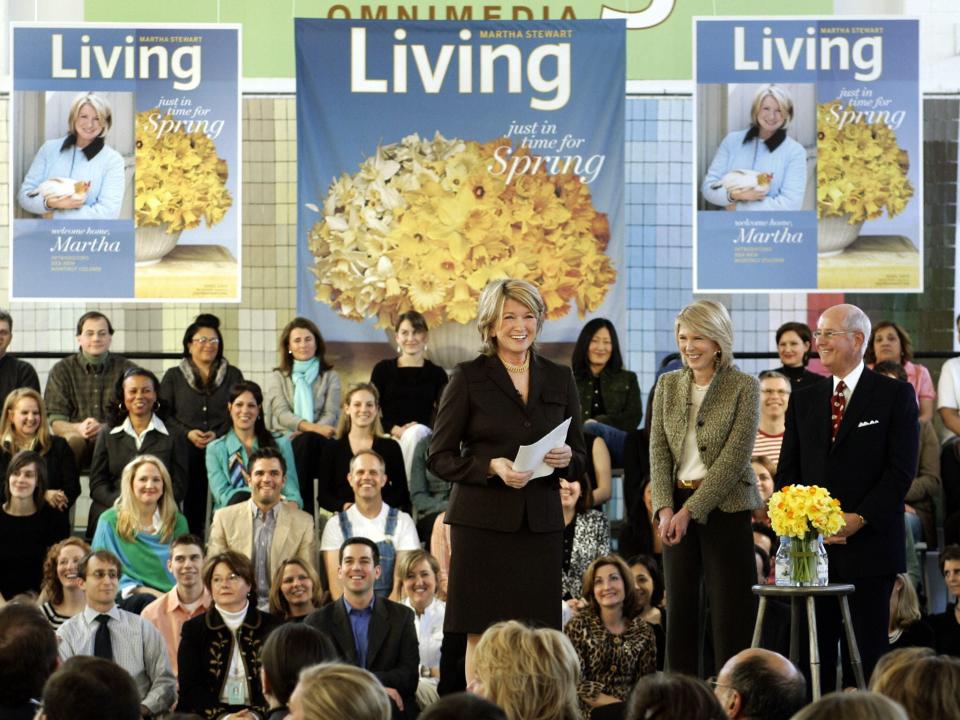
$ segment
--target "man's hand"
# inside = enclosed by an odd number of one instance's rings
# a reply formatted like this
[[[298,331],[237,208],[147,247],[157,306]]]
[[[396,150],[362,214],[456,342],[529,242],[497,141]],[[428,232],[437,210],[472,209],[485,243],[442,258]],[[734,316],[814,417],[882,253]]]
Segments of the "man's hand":
[[[74,429],[85,439],[90,439],[96,436],[101,429],[101,425],[95,418],[89,417],[73,425]]]
[[[385,691],[392,701],[397,705],[398,709],[402,712],[404,709],[404,704],[402,698],[396,689],[388,687],[384,687]]]

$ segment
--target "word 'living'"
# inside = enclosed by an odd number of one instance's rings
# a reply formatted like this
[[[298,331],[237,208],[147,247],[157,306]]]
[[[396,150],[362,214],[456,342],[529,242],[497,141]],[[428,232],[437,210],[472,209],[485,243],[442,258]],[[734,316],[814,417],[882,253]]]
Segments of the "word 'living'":
[[[570,98],[571,53],[569,43],[547,44],[538,45],[529,54],[526,61],[526,78],[533,90],[544,95],[552,93],[551,98],[530,97],[530,107],[539,110],[556,110],[565,106]],[[473,45],[443,44],[433,65],[424,44],[414,44],[409,46],[424,91],[431,94],[439,93],[456,50],[457,57],[458,91],[463,94],[473,93]],[[508,93],[522,93],[522,54],[519,46],[508,44],[495,46],[480,45],[479,65],[480,69],[479,92],[494,93],[495,62],[502,58],[507,62]],[[351,91],[361,93],[391,93],[388,80],[367,77],[366,28],[351,28]],[[408,46],[404,44],[393,44],[393,93],[406,93],[408,86]],[[556,59],[556,75],[550,78],[544,77],[542,63],[549,57]],[[402,41],[406,39],[406,30],[399,28],[392,33],[395,40]],[[460,40],[467,41],[473,36],[469,29],[460,29]]]
[[[739,71],[775,70],[774,49],[781,68],[788,71],[796,68],[803,57],[805,70],[832,69],[833,51],[836,50],[837,67],[842,70],[849,70],[851,59],[858,71],[853,74],[858,81],[875,81],[882,73],[882,36],[862,36],[851,45],[847,37],[816,37],[816,29],[811,26],[806,28],[807,38],[798,37],[788,40],[782,37],[772,37],[771,27],[764,27],[762,31],[764,36],[760,42],[761,60],[747,59],[746,35],[744,26],[736,26],[734,30],[734,68]]]
[[[134,37],[128,34],[124,39],[125,45],[106,48],[101,45],[90,45],[90,36],[86,34],[81,35],[80,58],[80,68],[64,66],[63,34],[55,33],[51,35],[51,65],[53,78],[113,78],[120,65],[123,79],[149,79],[151,75],[151,59],[155,59],[156,79],[167,80],[171,71],[176,79],[172,84],[175,89],[183,91],[195,89],[201,82],[201,59],[202,53],[200,45],[186,45],[176,48],[172,53],[164,46],[133,45]],[[95,64],[98,75],[92,73],[91,59]]]

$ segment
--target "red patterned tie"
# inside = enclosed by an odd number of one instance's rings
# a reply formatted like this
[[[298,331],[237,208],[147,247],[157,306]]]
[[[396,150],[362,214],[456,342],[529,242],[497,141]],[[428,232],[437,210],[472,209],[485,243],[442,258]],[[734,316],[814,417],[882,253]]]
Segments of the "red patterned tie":
[[[832,439],[835,442],[844,414],[846,405],[846,398],[844,394],[846,387],[845,383],[841,380],[837,385],[835,392],[831,400]]]

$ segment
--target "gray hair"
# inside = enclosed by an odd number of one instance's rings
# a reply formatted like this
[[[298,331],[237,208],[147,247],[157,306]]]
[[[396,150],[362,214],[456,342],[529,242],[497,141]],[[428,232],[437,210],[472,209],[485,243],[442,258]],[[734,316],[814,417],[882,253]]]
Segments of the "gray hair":
[[[863,344],[861,348],[861,358],[866,351],[871,334],[872,327],[869,317],[857,306],[850,304],[840,304],[828,309],[838,308],[843,312],[843,320],[844,330],[863,333]]]

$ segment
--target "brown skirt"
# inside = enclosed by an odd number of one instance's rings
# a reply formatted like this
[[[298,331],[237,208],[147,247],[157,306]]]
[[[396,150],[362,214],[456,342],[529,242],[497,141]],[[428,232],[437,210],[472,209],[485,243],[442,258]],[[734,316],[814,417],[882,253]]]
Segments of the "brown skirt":
[[[451,525],[451,557],[444,631],[450,633],[480,634],[492,624],[504,620],[518,620],[533,626],[561,629],[562,530],[545,533],[532,533],[525,523],[516,532],[502,532],[459,525]]]

